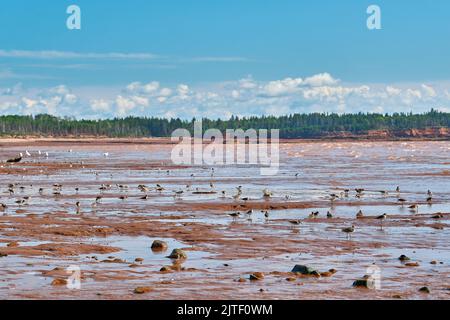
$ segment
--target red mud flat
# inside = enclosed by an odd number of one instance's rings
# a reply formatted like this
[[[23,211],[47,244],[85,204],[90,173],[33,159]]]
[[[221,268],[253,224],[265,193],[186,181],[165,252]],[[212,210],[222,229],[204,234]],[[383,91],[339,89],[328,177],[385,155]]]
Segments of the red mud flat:
[[[450,200],[447,176],[430,174],[448,170],[449,142],[333,142],[296,143],[281,146],[281,171],[274,177],[259,177],[257,169],[237,167],[216,168],[213,178],[209,167],[173,166],[170,161],[170,144],[137,144],[116,140],[87,143],[56,143],[52,140],[34,142],[13,140],[1,144],[0,160],[28,149],[32,155],[16,165],[0,164],[0,200],[7,208],[0,207],[0,298],[5,299],[380,299],[450,299],[450,251],[449,238]],[[381,287],[377,289],[352,287],[353,281],[379,270]],[[81,289],[68,289],[74,267],[80,270]],[[308,275],[291,272],[295,265],[305,265],[318,272]],[[167,258],[174,249],[182,249],[188,258],[175,260]],[[165,240],[167,248],[161,251],[151,251],[153,240]],[[232,199],[239,184],[249,201]],[[263,199],[261,191],[266,187],[275,193],[271,198]],[[356,231],[349,236],[341,230],[353,224]],[[49,159],[37,155],[37,150],[50,151]],[[433,191],[432,203],[426,202],[428,188]],[[385,212],[389,213],[385,222],[375,218]],[[354,188],[366,188],[358,199]],[[355,215],[360,208],[365,215],[357,220]],[[139,184],[148,185],[146,193],[138,189]],[[321,213],[315,218],[308,215],[317,209]],[[416,202],[419,206],[417,211],[407,208]],[[345,188],[351,189],[347,197],[341,194]],[[330,201],[330,193],[338,194],[338,198]],[[406,204],[399,204],[398,197],[405,198]],[[388,190],[388,195],[379,194],[378,190]],[[102,156],[102,152],[110,152],[108,159]],[[184,191],[181,196],[174,195],[179,189]],[[13,193],[8,192],[9,184],[13,184]],[[407,256],[409,260],[398,260],[401,255]],[[427,286],[429,293],[418,290]],[[400,194],[393,190],[400,184]],[[99,189],[102,184],[109,186],[105,190]],[[164,190],[155,190],[158,183]],[[325,217],[328,210],[333,218]],[[27,198],[23,204],[15,202]],[[240,216],[229,216],[238,211]],[[63,184],[60,189],[53,184]]]

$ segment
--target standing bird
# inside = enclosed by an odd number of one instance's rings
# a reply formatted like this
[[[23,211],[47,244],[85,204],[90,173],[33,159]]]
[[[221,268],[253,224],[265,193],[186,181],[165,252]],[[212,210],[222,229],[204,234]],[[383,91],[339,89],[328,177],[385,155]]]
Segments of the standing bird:
[[[319,211],[314,211],[316,212],[311,212],[311,215],[310,213],[309,218],[315,218],[319,216]]]
[[[329,210],[327,213],[327,218],[329,219],[333,218],[333,216]]]
[[[272,191],[271,193],[268,189],[264,189],[263,192],[263,197],[266,198],[270,198],[272,195]]]
[[[233,212],[235,213],[230,213],[229,216],[230,216],[234,219],[238,218],[240,215],[240,213],[238,212]]]
[[[356,215],[356,218],[359,219],[364,217],[364,215],[362,211],[363,210],[359,210]]]
[[[384,214],[377,217],[376,218],[376,219],[381,221],[381,230],[383,227],[383,221],[386,220],[387,216],[387,215],[385,212]]]
[[[348,238],[350,238],[352,233],[355,231],[355,228],[353,224],[351,227],[347,227],[342,229],[342,232],[346,233]]]

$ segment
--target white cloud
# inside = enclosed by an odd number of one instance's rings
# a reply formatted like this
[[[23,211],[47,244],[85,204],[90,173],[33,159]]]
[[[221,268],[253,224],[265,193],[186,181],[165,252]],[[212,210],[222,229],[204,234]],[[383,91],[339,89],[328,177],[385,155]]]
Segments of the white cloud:
[[[136,106],[136,103],[132,100],[119,95],[116,99],[115,101],[117,108],[117,115],[121,117],[127,116]]]
[[[426,85],[427,84],[422,84],[422,86],[421,86],[423,91],[424,91],[426,95],[430,97],[434,97],[436,96],[436,92],[433,87]]]
[[[107,101],[103,99],[94,99],[90,101],[90,105],[93,111],[96,112],[104,113],[105,112],[109,112],[110,110],[110,103]]]
[[[320,73],[322,74],[317,74],[312,76],[305,79],[303,83],[306,85],[314,86],[314,87],[335,85],[335,84],[339,81],[335,79],[328,73]]]
[[[326,73],[303,78],[299,77],[268,81],[258,81],[249,76],[239,80],[193,86],[187,84],[163,85],[158,80],[144,83],[133,82],[123,88],[72,88],[62,85],[46,89],[34,89],[19,87],[15,89],[10,88],[0,89],[0,110],[1,114],[35,114],[44,112],[62,116],[66,115],[81,117],[124,117],[129,115],[190,118],[195,117],[226,118],[231,115],[246,116],[269,114],[278,115],[296,113],[321,112],[375,112],[379,113],[392,112],[425,112],[433,107],[442,110],[450,108],[449,84],[444,82],[430,83],[425,86],[421,83],[371,84],[350,84],[337,80]]]
[[[7,58],[16,58],[39,59],[154,59],[159,56],[149,53],[120,53],[116,52],[102,53],[83,53],[79,52],[59,51],[40,51],[18,50],[0,50],[0,57]]]
[[[283,80],[278,80],[269,82],[268,84],[264,86],[263,91],[263,93],[269,96],[277,96],[284,95],[286,94],[295,92],[303,82],[304,81],[300,78],[287,78]]]
[[[402,91],[401,89],[391,86],[387,86],[386,89],[387,94],[390,96],[398,96]]]

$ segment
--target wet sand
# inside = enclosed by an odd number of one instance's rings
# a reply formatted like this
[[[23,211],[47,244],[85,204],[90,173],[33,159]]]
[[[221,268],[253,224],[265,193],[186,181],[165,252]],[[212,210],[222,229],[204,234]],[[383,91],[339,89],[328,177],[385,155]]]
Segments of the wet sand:
[[[0,211],[0,298],[5,299],[375,299],[450,299],[450,245],[449,241],[450,195],[450,141],[358,142],[293,142],[281,144],[280,171],[276,176],[259,176],[259,169],[251,166],[216,166],[213,172],[209,166],[174,166],[170,160],[171,145],[162,139],[123,140],[0,139],[0,159],[5,160],[27,150],[32,154],[17,164],[0,163],[0,202],[8,206]],[[351,285],[373,269],[374,264],[379,269],[381,289],[356,288]],[[68,289],[64,284],[72,272],[66,271],[72,265],[81,269],[81,289]],[[289,272],[297,264],[309,266],[320,272],[321,276],[302,275]],[[187,260],[175,261],[166,257],[178,247],[187,253]],[[164,251],[153,252],[151,246],[154,240],[165,240],[169,247]],[[249,277],[254,272],[264,272],[264,279],[251,281]],[[349,237],[340,229],[355,225],[355,232]],[[232,199],[239,184],[242,188],[241,200]],[[135,287],[150,287],[149,293],[134,293]],[[274,192],[271,198],[263,198],[264,187]],[[387,212],[387,218],[382,224],[375,217]],[[433,192],[432,202],[426,201],[428,188]],[[149,191],[139,191],[139,184],[148,185]],[[398,258],[404,253],[410,261],[401,262]],[[363,218],[355,219],[359,209],[365,213]],[[228,215],[238,211],[242,214],[237,219]],[[354,188],[365,188],[359,198]],[[309,217],[312,211],[319,211],[318,218]],[[14,184],[14,194],[8,191],[8,184]],[[429,288],[429,294],[418,290],[425,286]],[[418,211],[407,207],[418,203]],[[334,201],[329,197],[332,192],[338,196]],[[405,204],[399,204],[398,198],[405,198]],[[156,184],[161,185],[165,190],[156,190]],[[334,218],[325,217],[328,210]],[[110,186],[100,191],[101,184]],[[27,197],[23,204],[15,202]],[[182,195],[175,196],[175,191],[182,191]],[[53,184],[62,184],[61,190]],[[336,273],[326,273],[335,268]]]

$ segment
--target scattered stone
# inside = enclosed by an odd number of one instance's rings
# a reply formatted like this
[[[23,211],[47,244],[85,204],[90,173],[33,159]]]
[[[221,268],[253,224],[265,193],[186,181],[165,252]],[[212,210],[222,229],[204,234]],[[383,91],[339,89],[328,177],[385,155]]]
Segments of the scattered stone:
[[[19,242],[13,241],[15,242],[11,242],[7,244],[7,247],[19,247]]]
[[[264,279],[264,273],[260,272],[255,272],[250,275],[249,279],[254,281],[255,280],[260,280]]]
[[[299,273],[305,275],[320,275],[318,272],[310,267],[308,267],[304,265],[295,265],[291,272],[295,273]]]
[[[404,261],[408,261],[411,259],[405,255],[402,254],[398,259],[403,262]]]
[[[168,244],[164,241],[160,240],[157,240],[153,241],[151,248],[154,251],[163,251],[167,250],[168,246]]]
[[[369,275],[365,275],[362,279],[358,279],[353,282],[353,287],[358,287],[370,289],[374,288],[374,279]]]
[[[436,262],[438,261],[434,260],[430,262],[430,264],[435,265],[438,263]]]
[[[136,257],[135,262],[142,262],[145,260],[142,258],[137,258]]]
[[[187,259],[187,255],[186,254],[183,250],[179,249],[174,249],[170,255],[169,254],[168,258],[175,259]]]
[[[430,289],[427,287],[423,287],[419,289],[419,292],[421,292],[429,294],[430,293]]]
[[[100,262],[107,263],[125,263],[127,262],[123,260],[118,258],[113,258],[115,259],[109,259],[103,260]]]
[[[289,277],[285,279],[287,280],[285,281],[292,282],[293,282],[297,280],[295,277]]]
[[[67,285],[67,281],[66,279],[56,278],[58,279],[54,279],[51,283],[52,286],[60,286]]]
[[[0,258],[3,257],[7,257],[8,255],[9,254],[1,253],[0,251]]]
[[[330,269],[329,271],[320,273],[320,276],[325,277],[330,277],[336,273],[337,271],[334,269]]]
[[[130,264],[129,267],[132,268],[136,268],[141,266],[138,264],[132,263],[134,264]]]
[[[393,295],[392,298],[397,299],[402,299],[401,295],[396,294],[398,295]]]
[[[170,266],[163,266],[160,270],[160,272],[168,272],[172,271],[172,270]]]
[[[153,290],[149,287],[137,287],[134,289],[134,293],[137,294],[144,294],[152,291]]]
[[[418,267],[419,265],[419,263],[417,262],[409,262],[411,263],[406,263],[405,266],[410,267]]]
[[[242,283],[248,281],[246,279],[241,277],[242,278],[237,279],[239,280],[237,281]]]

